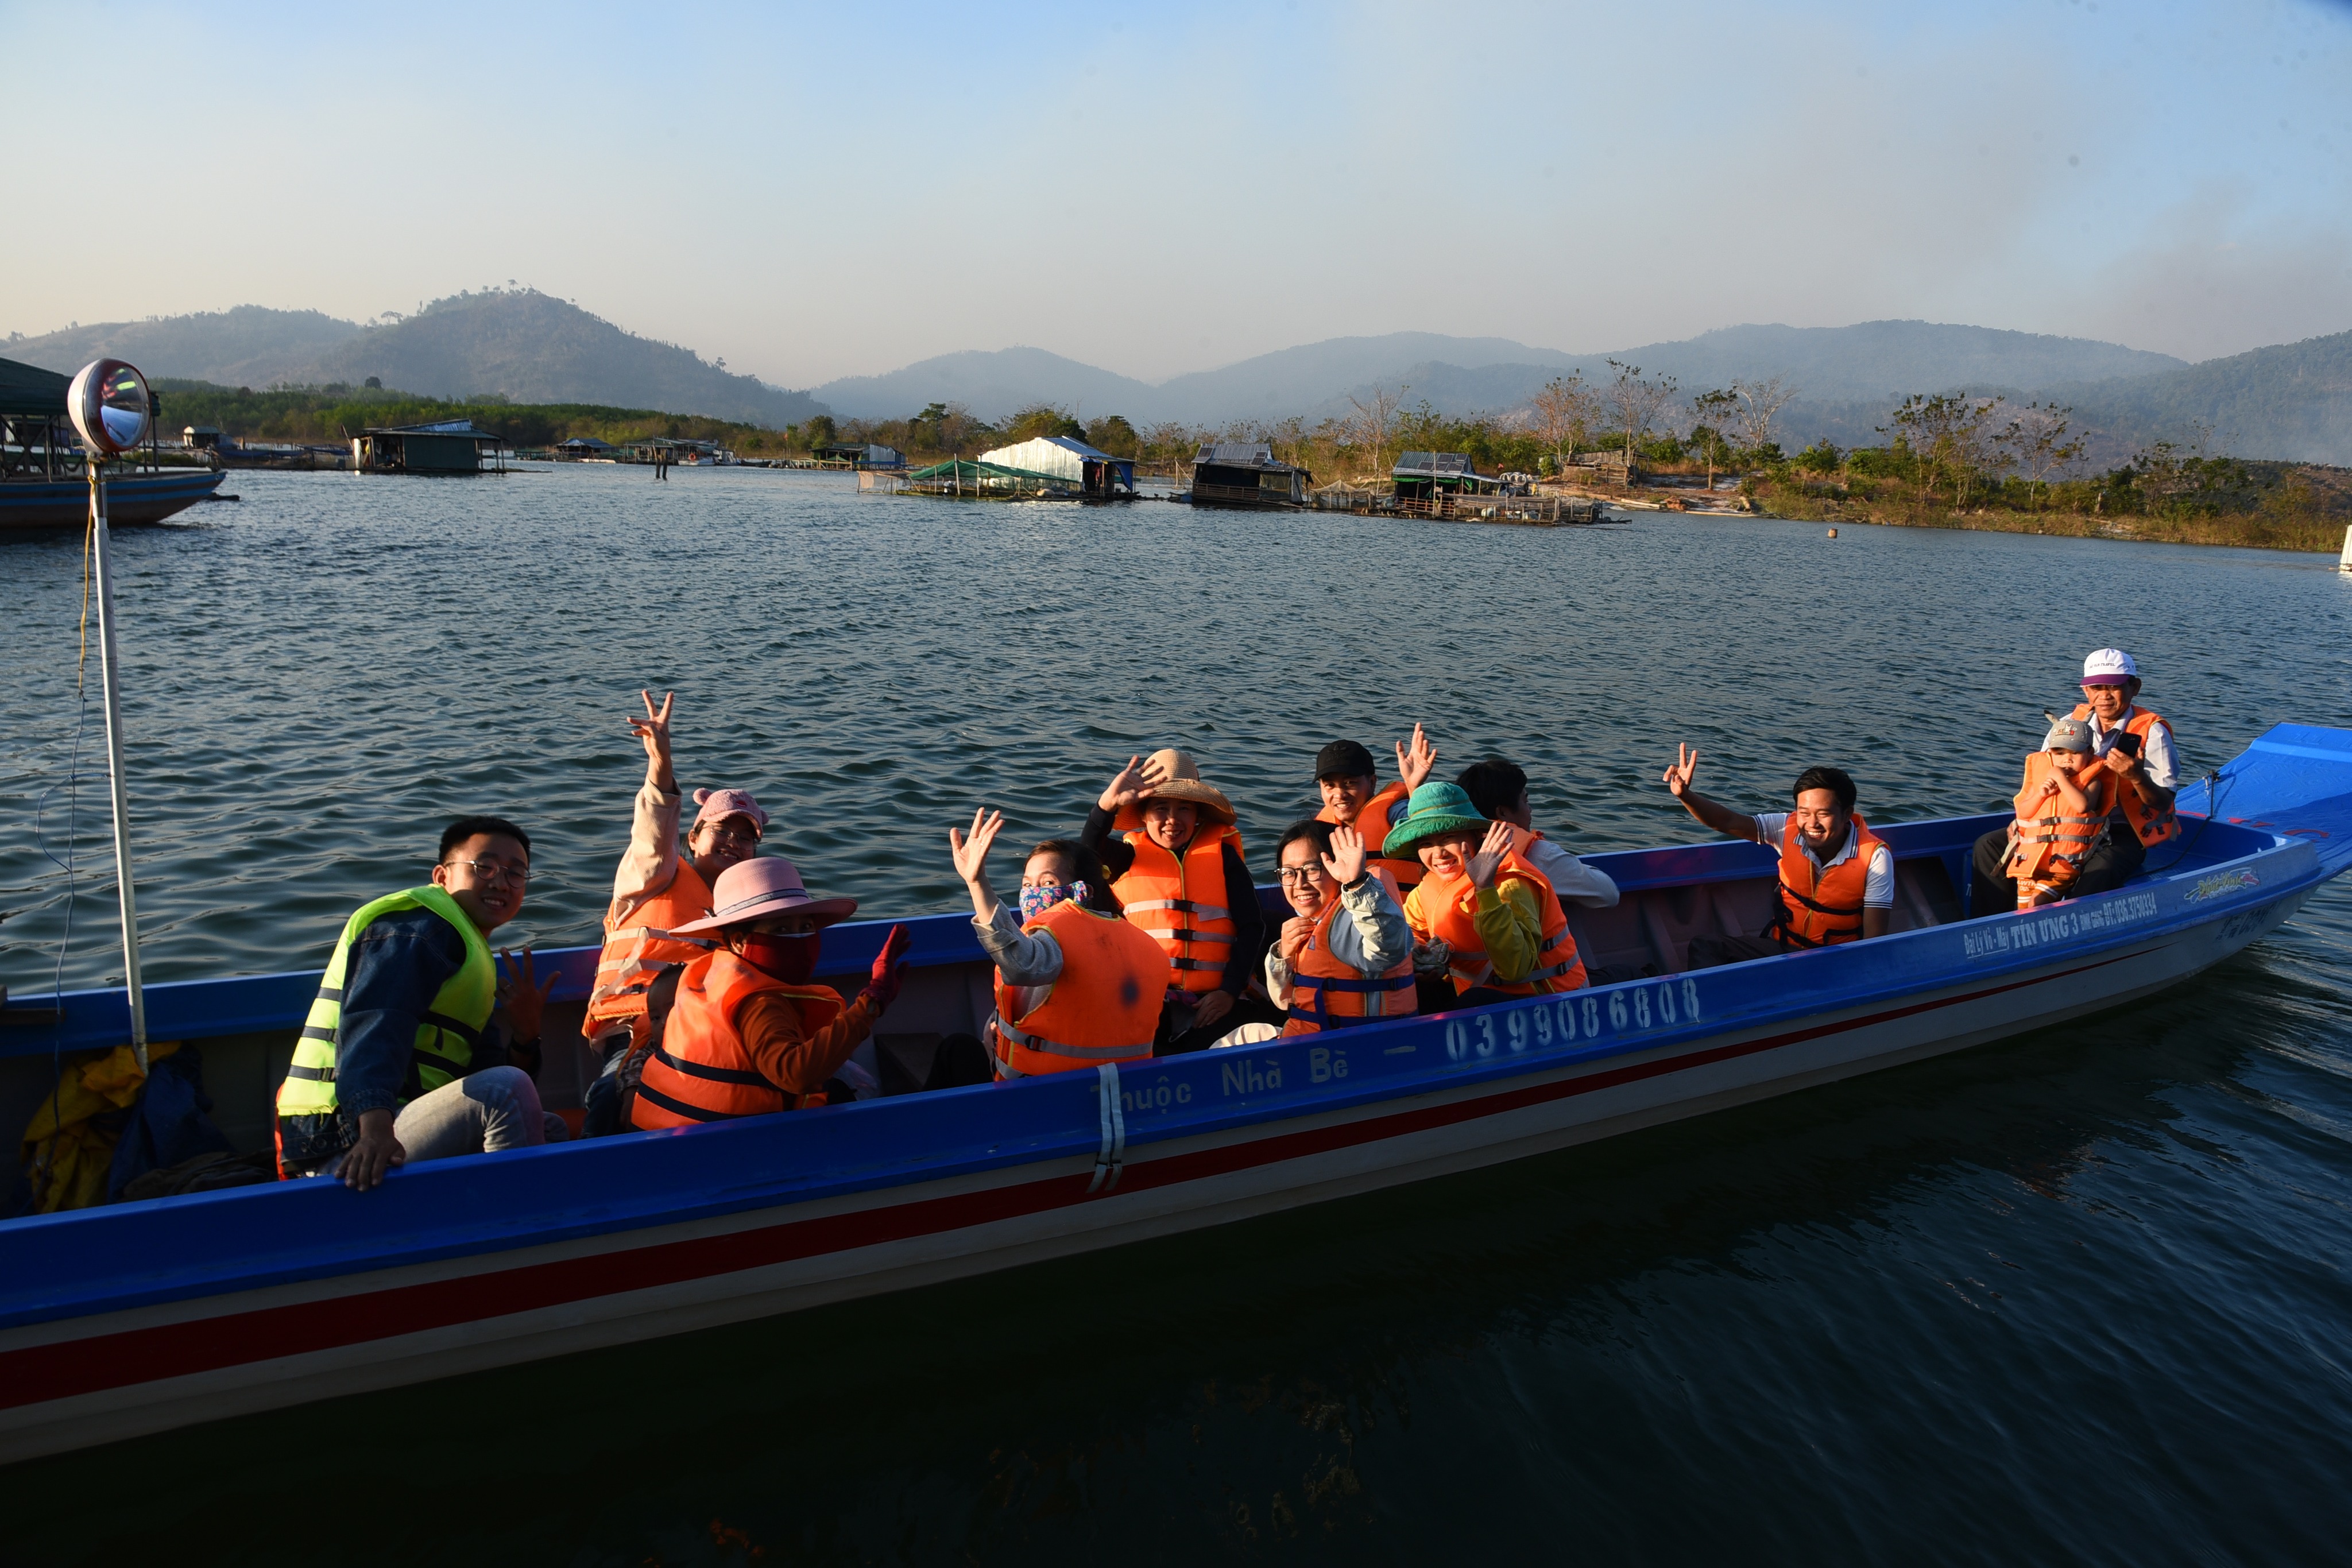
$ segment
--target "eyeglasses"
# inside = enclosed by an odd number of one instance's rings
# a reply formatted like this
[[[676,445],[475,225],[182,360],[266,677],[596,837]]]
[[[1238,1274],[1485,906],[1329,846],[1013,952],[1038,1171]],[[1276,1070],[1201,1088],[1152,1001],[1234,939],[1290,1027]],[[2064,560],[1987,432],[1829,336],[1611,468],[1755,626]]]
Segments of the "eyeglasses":
[[[749,831],[722,824],[713,824],[705,829],[713,841],[727,841],[747,844],[758,844],[761,836],[757,831]]]
[[[501,881],[510,881],[519,884],[527,883],[530,874],[528,867],[515,868],[499,862],[489,860],[461,861],[454,860],[442,863],[451,867],[465,867],[470,869],[478,882],[487,884]]]
[[[1328,873],[1320,866],[1280,867],[1277,872],[1279,883],[1284,886],[1302,885],[1307,883],[1328,880]]]

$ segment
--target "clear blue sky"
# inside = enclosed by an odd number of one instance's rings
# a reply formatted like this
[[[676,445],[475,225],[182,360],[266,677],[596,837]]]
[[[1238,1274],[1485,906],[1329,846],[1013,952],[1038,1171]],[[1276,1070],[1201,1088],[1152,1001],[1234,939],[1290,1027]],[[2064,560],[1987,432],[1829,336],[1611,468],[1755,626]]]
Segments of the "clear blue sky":
[[[1425,329],[1599,351],[1751,320],[1820,326],[1897,316],[2096,337],[2198,359],[2352,327],[2352,8],[2337,0],[2033,0],[1980,5],[1337,5],[1305,0],[1222,5],[781,7],[47,5],[0,0],[12,197],[0,251],[0,333],[256,303],[360,318],[512,277],[783,385],[888,369],[943,350],[1031,344],[1152,380],[1327,336]],[[117,31],[101,54],[83,34],[100,16]]]

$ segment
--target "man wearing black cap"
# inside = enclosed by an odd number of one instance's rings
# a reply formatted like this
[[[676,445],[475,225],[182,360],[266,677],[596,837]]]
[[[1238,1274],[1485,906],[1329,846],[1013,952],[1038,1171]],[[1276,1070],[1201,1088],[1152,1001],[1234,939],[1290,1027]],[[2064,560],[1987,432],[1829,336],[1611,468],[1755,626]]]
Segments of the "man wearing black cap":
[[[1400,741],[1395,747],[1401,781],[1382,789],[1378,786],[1376,762],[1368,749],[1353,740],[1336,740],[1322,747],[1316,758],[1316,777],[1324,804],[1317,818],[1321,821],[1351,826],[1363,839],[1368,851],[1375,858],[1391,828],[1406,814],[1408,797],[1430,774],[1438,756],[1417,722],[1409,746]],[[1375,863],[1391,873],[1402,890],[1420,882],[1424,872],[1417,859],[1395,860],[1377,857]]]

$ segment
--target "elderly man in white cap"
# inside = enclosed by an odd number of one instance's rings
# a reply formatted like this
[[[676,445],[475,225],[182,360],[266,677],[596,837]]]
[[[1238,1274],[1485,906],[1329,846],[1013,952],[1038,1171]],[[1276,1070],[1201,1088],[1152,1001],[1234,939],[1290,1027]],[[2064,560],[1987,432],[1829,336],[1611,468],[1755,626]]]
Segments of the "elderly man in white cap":
[[[608,1062],[624,1048],[645,1043],[649,1032],[647,995],[655,979],[712,949],[710,939],[681,934],[680,928],[711,914],[711,888],[725,871],[755,855],[769,817],[750,793],[740,789],[696,790],[699,810],[681,856],[678,828],[683,799],[674,771],[670,727],[675,695],[668,692],[656,711],[648,693],[640,692],[646,716],[626,718],[648,756],[646,777],[635,798],[631,841],[620,863],[604,925],[604,942],[583,1031]]]
[[[2131,654],[2110,646],[2094,651],[2085,657],[2080,686],[2084,699],[2069,716],[2089,723],[2094,754],[2115,779],[2115,804],[2100,841],[2083,862],[2070,895],[2080,897],[2121,886],[2142,871],[2150,848],[2178,837],[2174,803],[2179,780],[2178,754],[2168,722],[2136,704],[2142,684]],[[1969,912],[1972,919],[2015,909],[2015,883],[2005,873],[2007,830],[1998,830],[1981,837],[1975,847]]]

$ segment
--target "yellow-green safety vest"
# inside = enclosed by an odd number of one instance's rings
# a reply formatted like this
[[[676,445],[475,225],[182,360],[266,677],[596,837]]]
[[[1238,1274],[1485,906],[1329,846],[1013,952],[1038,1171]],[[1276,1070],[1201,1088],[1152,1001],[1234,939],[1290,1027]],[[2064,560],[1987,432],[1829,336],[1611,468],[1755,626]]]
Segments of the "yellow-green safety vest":
[[[467,956],[458,972],[441,987],[419,1021],[400,1104],[461,1077],[471,1061],[473,1045],[488,1019],[495,1001],[496,967],[485,937],[450,895],[438,885],[428,884],[383,896],[359,908],[347,922],[324,973],[321,987],[306,1019],[278,1098],[278,1113],[284,1116],[314,1115],[333,1111],[338,1106],[335,1086],[341,1007],[352,946],[363,930],[381,915],[417,909],[428,910],[455,927],[464,939]]]

